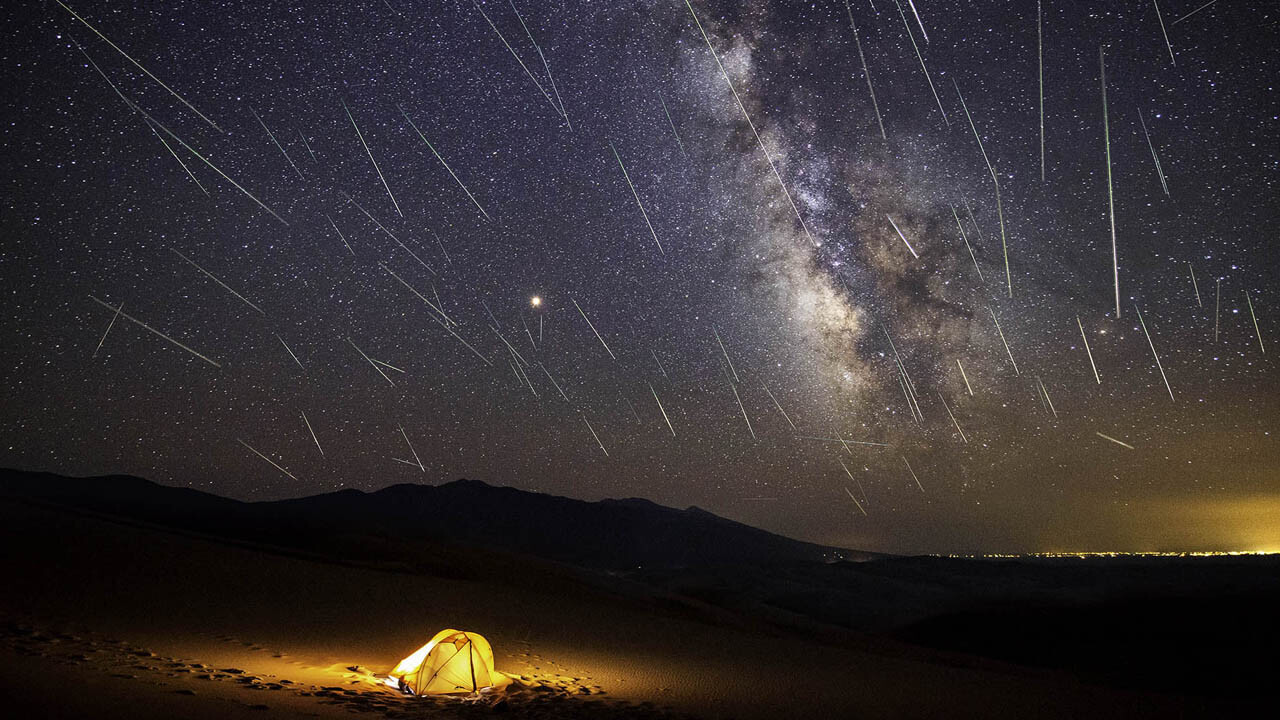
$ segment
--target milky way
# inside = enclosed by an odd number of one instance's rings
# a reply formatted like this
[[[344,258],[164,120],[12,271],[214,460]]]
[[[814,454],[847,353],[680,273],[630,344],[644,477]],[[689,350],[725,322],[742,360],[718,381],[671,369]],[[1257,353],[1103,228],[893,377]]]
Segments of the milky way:
[[[1261,4],[1187,2],[1163,8],[1168,47],[1152,4],[1043,2],[1044,178],[1042,182],[1037,3],[920,0],[913,8],[863,0],[692,2],[681,0],[543,3],[402,2],[109,4],[80,0],[68,6],[152,74],[151,78],[55,2],[6,8],[3,238],[5,396],[0,416],[6,465],[78,474],[126,472],[252,500],[463,477],[587,498],[636,496],[710,511],[808,540],[896,552],[1280,548],[1277,375],[1266,344],[1275,336],[1280,106],[1275,98],[1277,10]],[[1122,316],[1115,317],[1099,50],[1104,45]],[[126,318],[134,318],[217,364],[207,363]]]

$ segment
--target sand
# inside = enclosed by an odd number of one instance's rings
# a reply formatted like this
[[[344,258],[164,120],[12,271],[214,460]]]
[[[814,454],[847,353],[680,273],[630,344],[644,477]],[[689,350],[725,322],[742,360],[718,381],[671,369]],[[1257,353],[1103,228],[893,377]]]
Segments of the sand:
[[[1084,683],[1061,672],[1032,670],[840,633],[816,640],[711,608],[646,594],[620,582],[616,588],[576,578],[572,571],[536,563],[503,562],[487,555],[451,559],[479,570],[469,580],[356,566],[0,498],[5,577],[16,580],[0,587],[0,670],[11,705],[43,717],[199,718],[350,717],[354,711],[396,717],[596,717],[813,718],[962,717],[1059,718],[1206,717],[1248,713],[1250,708],[1214,701],[1119,691]],[[445,626],[484,634],[494,646],[497,667],[519,680],[506,692],[475,699],[407,698],[379,685],[375,679]]]

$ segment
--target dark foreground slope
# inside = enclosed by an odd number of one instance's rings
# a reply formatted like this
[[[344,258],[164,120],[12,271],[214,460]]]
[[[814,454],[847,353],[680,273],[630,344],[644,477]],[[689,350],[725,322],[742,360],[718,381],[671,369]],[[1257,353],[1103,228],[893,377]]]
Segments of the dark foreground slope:
[[[632,614],[621,649],[649,632],[634,617],[679,617],[705,628],[733,628],[798,643],[809,653],[851,652],[850,657],[907,657],[930,666],[1026,667],[1159,699],[1159,707],[1195,708],[1265,701],[1277,664],[1280,631],[1271,618],[1280,601],[1280,565],[1275,558],[1217,558],[999,561],[874,556],[797,542],[693,510],[680,511],[636,499],[590,503],[461,481],[438,487],[402,485],[371,493],[349,491],[271,503],[245,503],[128,477],[76,479],[11,471],[0,482],[0,497],[13,507],[75,513],[104,527],[126,523],[141,532],[228,545],[245,550],[403,577],[484,587],[482,605],[506,605],[534,590],[559,598],[583,593],[625,603]],[[32,537],[8,537],[4,548],[19,554]],[[406,597],[431,609],[435,597]],[[599,617],[615,612],[588,604]]]

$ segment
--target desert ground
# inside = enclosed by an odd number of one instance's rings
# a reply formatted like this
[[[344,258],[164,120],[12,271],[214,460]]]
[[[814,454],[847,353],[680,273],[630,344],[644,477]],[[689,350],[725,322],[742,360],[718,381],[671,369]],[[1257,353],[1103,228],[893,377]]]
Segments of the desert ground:
[[[1260,699],[1155,692],[1106,686],[1061,669],[1036,668],[906,643],[888,636],[811,623],[790,626],[665,593],[634,580],[512,554],[454,548],[441,551],[427,570],[391,568],[291,549],[235,540],[17,497],[0,497],[5,582],[0,584],[0,674],[6,705],[23,710],[16,717],[188,718],[343,717],[378,715],[409,718],[508,717],[890,718],[917,717],[1097,718],[1249,716],[1263,707]],[[376,678],[444,626],[485,634],[495,649],[497,668],[518,678],[508,691],[471,699],[406,697],[379,685]]]

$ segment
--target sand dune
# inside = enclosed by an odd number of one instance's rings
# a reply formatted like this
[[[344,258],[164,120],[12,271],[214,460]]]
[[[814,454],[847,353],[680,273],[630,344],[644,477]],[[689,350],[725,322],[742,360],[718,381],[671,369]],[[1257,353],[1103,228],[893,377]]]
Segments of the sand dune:
[[[479,569],[473,579],[454,579],[331,563],[7,499],[0,502],[8,578],[20,578],[0,590],[5,626],[0,656],[10,696],[37,715],[71,717],[338,717],[364,709],[395,717],[457,717],[501,713],[518,717],[665,717],[683,715],[714,718],[857,717],[1060,717],[1221,716],[1225,703],[1122,692],[1083,684],[1060,673],[1032,671],[981,661],[834,635],[830,645],[803,639],[708,608],[669,604],[625,589],[611,593],[531,562]],[[522,678],[515,690],[470,705],[454,700],[403,698],[375,684],[370,673],[383,672],[445,625],[483,632],[493,643],[499,668]]]

